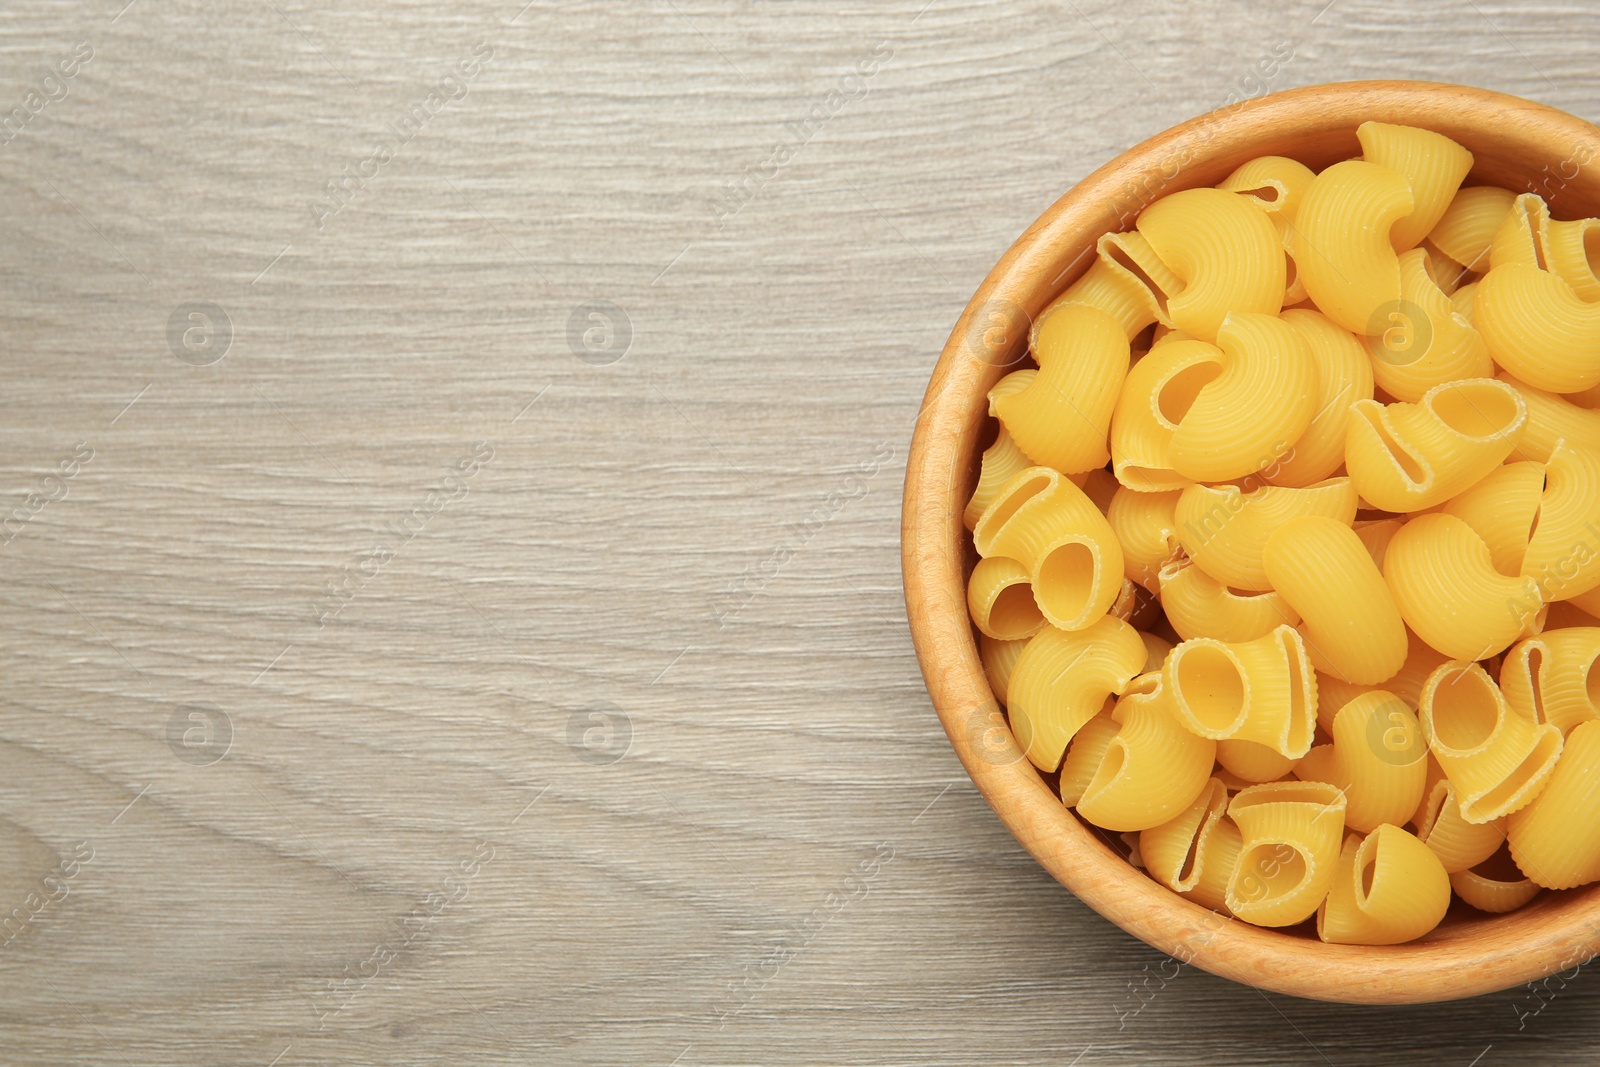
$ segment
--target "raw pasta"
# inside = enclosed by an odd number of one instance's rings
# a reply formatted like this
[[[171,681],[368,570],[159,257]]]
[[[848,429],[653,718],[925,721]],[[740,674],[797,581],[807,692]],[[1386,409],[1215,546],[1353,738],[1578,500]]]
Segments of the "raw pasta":
[[[1315,782],[1278,782],[1252,786],[1239,792],[1229,803],[1228,813],[1239,829],[1242,841],[1240,854],[1228,884],[1225,900],[1230,911],[1243,920],[1265,926],[1288,926],[1303,921],[1317,910],[1335,877],[1344,825],[1345,796],[1337,787]]]

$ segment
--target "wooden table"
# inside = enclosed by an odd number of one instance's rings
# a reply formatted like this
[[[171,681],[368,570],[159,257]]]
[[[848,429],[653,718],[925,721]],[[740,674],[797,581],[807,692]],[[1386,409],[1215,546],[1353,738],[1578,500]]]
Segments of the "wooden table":
[[[1583,3],[1412,5],[1345,0],[1188,8],[1141,3],[827,5],[488,3],[125,0],[69,5],[26,0],[0,19],[0,320],[7,360],[0,447],[3,696],[0,737],[0,1063],[141,1064],[1332,1063],[1593,1063],[1600,987],[1586,969],[1562,983],[1431,1008],[1365,1011],[1270,996],[1177,965],[1101,920],[1042,873],[975,794],[933,718],[907,635],[897,564],[899,493],[909,432],[931,364],[966,297],[1017,232],[1076,179],[1137,140],[1239,94],[1356,77],[1414,76],[1484,85],[1600,115],[1592,55],[1600,14]]]

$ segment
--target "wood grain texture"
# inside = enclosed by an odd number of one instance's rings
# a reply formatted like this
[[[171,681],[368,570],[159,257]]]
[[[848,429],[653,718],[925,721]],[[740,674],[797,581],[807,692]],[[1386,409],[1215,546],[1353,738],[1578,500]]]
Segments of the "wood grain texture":
[[[0,121],[86,41],[94,55],[0,147],[0,328],[6,341],[0,469],[8,538],[0,549],[0,892],[28,917],[0,948],[0,1059],[7,1063],[296,1064],[1186,1063],[1588,1063],[1600,1033],[1592,975],[1433,1009],[1343,1009],[1268,995],[1175,965],[1091,912],[1025,854],[976,793],[932,713],[907,634],[898,565],[899,490],[911,427],[937,353],[968,296],[1014,237],[1068,187],[1127,146],[1227,99],[1280,39],[1295,50],[1271,88],[1394,75],[1485,85],[1594,118],[1600,111],[1589,52],[1600,18],[1587,4],[1241,4],[769,5],[677,0],[642,5],[149,0],[65,4],[25,0],[0,11]],[[312,208],[483,43],[493,56],[331,215]],[[234,336],[220,361],[197,367],[174,355],[168,318],[193,300],[221,306]],[[573,311],[604,300],[627,315],[627,352],[605,366],[574,355]],[[752,173],[753,198],[719,224],[724,184]],[[441,487],[482,441],[494,452],[468,480]],[[892,52],[869,78],[843,81],[885,41]],[[799,147],[788,125],[827,113]]]

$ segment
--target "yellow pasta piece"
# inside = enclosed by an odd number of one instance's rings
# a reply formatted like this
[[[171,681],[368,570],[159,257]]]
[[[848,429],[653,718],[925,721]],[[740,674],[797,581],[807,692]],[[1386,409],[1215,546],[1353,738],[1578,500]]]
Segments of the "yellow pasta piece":
[[[1546,252],[1549,270],[1566,282],[1580,299],[1591,304],[1600,300],[1600,277],[1596,276],[1595,263],[1600,257],[1600,219],[1586,218],[1572,221],[1549,220],[1546,225]]]
[[[1541,465],[1533,462],[1512,462],[1495,469],[1469,489],[1447,502],[1443,511],[1462,520],[1480,536],[1488,547],[1494,567],[1503,575],[1520,576],[1530,534],[1537,519],[1545,481],[1545,472]]]
[[[1415,715],[1402,699],[1382,689],[1363,694],[1346,704],[1336,715],[1332,732],[1339,782],[1348,782],[1346,826],[1366,833],[1383,823],[1401,824],[1409,820],[1421,801],[1425,781],[1427,748]]]
[[[1239,829],[1226,814],[1229,796],[1226,788],[1219,779],[1213,778],[1192,805],[1172,821],[1140,833],[1140,850],[1152,877],[1204,907],[1226,914],[1226,888],[1238,860],[1241,844]]]
[[[1442,768],[1430,749],[1425,757],[1426,769],[1424,795],[1422,802],[1410,820],[1411,824],[1419,829],[1426,824],[1430,799],[1434,790],[1439,782],[1447,780]]]
[[[1417,836],[1438,856],[1446,871],[1452,873],[1464,871],[1485,861],[1503,846],[1505,839],[1503,820],[1480,824],[1469,823],[1461,815],[1454,788],[1448,780],[1442,779],[1433,783],[1430,794],[1424,799],[1423,814],[1417,820]]]
[[[1574,448],[1558,443],[1544,467],[1544,487],[1537,516],[1537,523],[1523,556],[1521,574],[1536,579],[1544,601],[1567,600],[1600,586],[1600,528],[1595,525],[1600,516],[1600,453]]]
[[[1167,309],[1172,325],[1204,341],[1216,340],[1224,319],[1231,314],[1252,313],[1276,316],[1281,309],[1286,286],[1284,250],[1274,225],[1258,207],[1233,194],[1217,189],[1189,189],[1165,196],[1142,211],[1136,226],[1160,258],[1184,283],[1184,288],[1168,300]]]
[[[968,603],[970,615],[980,632],[996,640],[1011,641],[1030,637],[1046,624],[1034,600],[1026,568],[1014,559],[997,556],[979,560],[972,572],[968,586]]]
[[[1307,345],[1299,331],[1275,316],[1230,312],[1217,333],[1217,343],[1224,355],[1218,376],[1201,387],[1189,409],[1178,419],[1167,450],[1172,465],[1179,474],[1194,480],[1223,480],[1242,477],[1277,463],[1306,431],[1315,412],[1316,371]],[[1242,411],[1252,413],[1248,419],[1239,417]]]
[[[1169,707],[1160,673],[1137,677],[1118,701],[1112,716],[1120,725],[1076,807],[1079,815],[1093,824],[1114,831],[1139,831],[1163,824],[1187,809],[1206,786],[1216,757],[1216,741],[1197,736],[1182,727]]]
[[[1495,265],[1477,284],[1473,319],[1495,363],[1521,382],[1556,393],[1573,393],[1600,385],[1600,303],[1585,303],[1561,277],[1524,261]]]
[[[996,397],[991,403],[995,414],[1023,452],[1037,463],[1071,475],[1104,466],[1110,458],[1106,443],[1112,413],[1131,361],[1128,341],[1119,324],[1103,311],[1082,304],[1055,305],[1034,328],[1033,353],[1040,367],[1035,378],[1020,391]]]
[[[1414,709],[1420,707],[1421,694],[1429,676],[1450,658],[1424,641],[1408,628],[1408,655],[1400,670],[1382,683],[1382,687],[1398,696]]]
[[[1542,888],[1518,870],[1506,849],[1502,848],[1499,852],[1483,863],[1471,869],[1455,873],[1450,876],[1452,889],[1467,904],[1478,910],[1493,914],[1509,912],[1525,905],[1542,892]]]
[[[1182,725],[1198,735],[1219,740],[1237,739],[1258,742],[1291,759],[1300,759],[1309,750],[1316,721],[1317,691],[1301,637],[1291,627],[1281,626],[1268,635],[1251,641],[1227,643],[1207,638],[1187,640],[1174,647],[1163,668],[1172,704]]]
[[[1485,824],[1520,810],[1543,790],[1564,748],[1560,731],[1510,707],[1498,688],[1480,665],[1451,661],[1431,674],[1422,694],[1421,722],[1431,749],[1455,791],[1462,817],[1469,823]]]
[[[1417,403],[1378,404],[1375,400],[1355,402],[1346,445],[1346,468],[1358,494],[1377,508],[1397,513],[1429,509],[1466,490],[1504,461],[1518,443],[1527,415],[1527,406],[1515,389],[1494,379],[1480,378],[1447,383],[1432,387]]]
[[[1104,515],[1082,491],[1054,469],[1033,466],[1014,476],[979,519],[972,538],[981,557],[1006,556],[1019,561],[1027,571],[1036,603],[1048,622],[1065,630],[1083,629],[1105,614],[1121,592],[1124,568],[1121,548]]]
[[[997,700],[1003,704],[1007,699],[1007,685],[1017,660],[1028,643],[1027,639],[1007,641],[998,641],[980,633],[979,642],[980,659],[991,688]]]
[[[1253,784],[1276,781],[1289,774],[1297,762],[1282,755],[1267,746],[1249,740],[1225,740],[1216,742],[1216,763],[1243,782]]]
[[[1348,525],[1354,518],[1357,507],[1356,492],[1349,478],[1340,477],[1302,488],[1265,486],[1246,493],[1233,485],[1192,486],[1184,490],[1175,509],[1179,540],[1186,554],[1212,577],[1238,590],[1265,591],[1272,588],[1262,559],[1267,540],[1277,528],[1295,517],[1322,516]]]
[[[1316,310],[1294,309],[1283,312],[1281,318],[1300,334],[1312,359],[1317,381],[1314,415],[1307,428],[1281,460],[1263,469],[1262,477],[1273,484],[1289,487],[1305,487],[1332,476],[1343,463],[1351,404],[1358,400],[1372,400],[1374,383],[1373,366],[1361,341]]]
[[[1415,402],[1435,386],[1465,378],[1487,378],[1495,373],[1486,345],[1470,320],[1460,314],[1430,273],[1424,249],[1414,249],[1399,256],[1402,291],[1400,304],[1388,313],[1389,326],[1367,339],[1375,384],[1401,401]]]
[[[1519,869],[1534,882],[1546,888],[1565,889],[1600,879],[1600,722],[1586,722],[1575,726],[1547,784],[1527,806],[1510,814],[1505,827],[1511,855]]]
[[[1508,703],[1520,713],[1557,727],[1566,736],[1580,723],[1600,719],[1600,672],[1595,669],[1600,659],[1600,626],[1580,626],[1548,629],[1534,637],[1517,642],[1507,651],[1499,672],[1499,685]]]
[[[1428,240],[1445,255],[1466,270],[1480,272],[1488,268],[1490,249],[1496,234],[1512,207],[1516,195],[1507,190],[1492,186],[1477,186],[1459,189],[1439,220],[1427,234]]]
[[[1301,516],[1288,520],[1270,534],[1261,556],[1268,583],[1303,619],[1299,628],[1316,669],[1358,684],[1376,684],[1398,672],[1408,653],[1407,633],[1389,586],[1358,536],[1347,523],[1321,516]]]
[[[1072,738],[1061,764],[1059,783],[1059,793],[1066,806],[1073,807],[1078,804],[1121,726],[1111,715],[1116,699],[1111,697],[1105,703],[1102,710],[1081,727]]]
[[[1454,515],[1430,514],[1415,517],[1390,541],[1383,572],[1404,621],[1422,640],[1450,658],[1469,661],[1481,659],[1504,650],[1524,632],[1542,604],[1537,585],[1531,578],[1511,578],[1495,570],[1487,545],[1473,529]]]
[[[1373,561],[1381,570],[1386,554],[1388,545],[1394,536],[1403,526],[1403,521],[1398,519],[1383,519],[1363,520],[1357,519],[1352,527]]]
[[[1528,420],[1513,457],[1542,462],[1548,460],[1558,441],[1565,440],[1569,446],[1600,452],[1600,411],[1584,408],[1552,393],[1533,388],[1502,373],[1498,378],[1512,388],[1523,398],[1528,410]]]
[[[1382,314],[1399,305],[1401,290],[1399,259],[1389,237],[1396,222],[1413,214],[1416,203],[1406,176],[1396,170],[1358,159],[1333,164],[1319,174],[1306,191],[1297,214],[1294,253],[1299,275],[1316,306],[1335,323],[1356,334],[1372,334],[1388,326]]]
[[[1241,851],[1226,891],[1226,905],[1237,917],[1260,926],[1283,927],[1300,922],[1314,914],[1331,886],[1337,867],[1344,826],[1345,797],[1338,789],[1321,782],[1280,782],[1253,786],[1239,792],[1229,803],[1229,815],[1241,832]]]
[[[1300,162],[1281,156],[1264,156],[1251,160],[1237,168],[1218,188],[1239,194],[1262,209],[1275,226],[1286,257],[1286,290],[1282,304],[1289,306],[1305,300],[1307,295],[1289,249],[1294,220],[1300,201],[1316,174]]]
[[[1398,826],[1383,824],[1362,839],[1353,834],[1346,839],[1326,900],[1317,913],[1318,936],[1325,942],[1340,944],[1391,945],[1413,940],[1434,929],[1447,912],[1452,893],[1449,878],[1438,858],[1417,838]]]
[[[1001,487],[1019,472],[1032,464],[1002,424],[994,442],[982,455],[977,484],[964,512],[963,520],[969,531],[974,527],[983,510],[991,503]],[[1006,374],[988,393],[989,413],[993,417],[995,402],[998,397],[1021,392],[1032,382],[1039,372],[1034,368],[1026,368]]]
[[[1168,322],[1165,308],[1168,295],[1181,289],[1183,285],[1160,260],[1139,233],[1129,232],[1103,234],[1097,241],[1097,258],[1086,273],[1052,305],[1081,304],[1102,310],[1116,320],[1130,339],[1153,322]]]
[[[1181,639],[1207,637],[1226,642],[1249,641],[1266,635],[1281,625],[1295,625],[1300,618],[1279,595],[1271,591],[1257,594],[1235,592],[1187,560],[1180,558],[1166,565],[1160,573],[1160,594],[1163,610],[1168,620]]]
[[[1114,494],[1107,512],[1107,518],[1123,549],[1125,576],[1154,592],[1159,592],[1159,574],[1162,568],[1178,551],[1175,511],[1180,492],[1176,491],[1158,492],[1140,492],[1121,487]]]
[[[1395,252],[1403,252],[1415,246],[1431,231],[1446,212],[1473,163],[1473,155],[1448,137],[1426,129],[1368,121],[1359,126],[1357,132],[1365,161],[1399,172],[1407,179],[1414,203],[1412,211],[1395,222],[1388,235]]]
[[[1130,370],[1112,416],[1110,444],[1114,474],[1122,485],[1139,492],[1167,491],[1186,487],[1192,482],[1172,468],[1170,450],[1173,433],[1203,387],[1220,374],[1224,357],[1220,349],[1205,342],[1181,338],[1161,341]]]
[[[1365,693],[1375,691],[1379,686],[1350,683],[1335,676],[1318,671],[1314,676],[1318,696],[1317,703],[1318,728],[1331,739],[1334,721],[1337,714],[1346,704]]]
[[[1540,196],[1529,192],[1515,197],[1491,241],[1489,269],[1510,265],[1530,266],[1542,270],[1548,269],[1548,227],[1550,219],[1547,205]]]
[[[1414,250],[1422,253],[1425,259],[1424,270],[1446,297],[1450,298],[1470,275],[1464,268],[1442,252],[1427,239]],[[1451,305],[1454,310],[1453,299]]]
[[[1147,650],[1147,656],[1141,674],[1160,670],[1167,655],[1173,647],[1172,643],[1155,634],[1141,631],[1140,636]]]
[[[1098,712],[1109,694],[1120,693],[1146,660],[1146,649],[1136,630],[1121,620],[1105,615],[1089,627],[1072,633],[1048,626],[1035,635],[1019,657],[1008,681],[1008,708],[1013,733],[1030,760],[1043,771],[1055,771],[1073,735]]]

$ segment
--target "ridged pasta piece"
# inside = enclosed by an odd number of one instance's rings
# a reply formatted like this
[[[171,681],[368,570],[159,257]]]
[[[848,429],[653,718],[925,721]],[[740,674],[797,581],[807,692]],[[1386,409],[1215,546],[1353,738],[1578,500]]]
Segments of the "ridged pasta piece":
[[[1179,558],[1165,565],[1160,573],[1160,596],[1165,615],[1179,637],[1185,640],[1206,637],[1226,642],[1248,641],[1262,637],[1282,625],[1296,625],[1300,618],[1277,592],[1238,593],[1224,585],[1187,559]]]
[[[1488,860],[1471,869],[1455,873],[1450,876],[1452,889],[1465,903],[1478,910],[1492,914],[1509,912],[1525,905],[1541,892],[1543,888],[1518,871],[1507,849],[1503,848]]]
[[[1120,728],[1120,724],[1112,717],[1111,712],[1115,705],[1115,698],[1108,698],[1103,709],[1081,727],[1072,738],[1060,767],[1059,793],[1066,807],[1074,807],[1078,804]]]
[[[1428,813],[1429,798],[1439,782],[1447,780],[1442,768],[1430,748],[1425,759],[1426,766],[1424,798],[1410,821],[1413,826],[1419,828],[1425,825]],[[1459,807],[1456,814],[1459,815]]]
[[[1520,576],[1530,534],[1538,515],[1545,482],[1545,472],[1540,464],[1525,461],[1508,463],[1495,469],[1469,489],[1448,501],[1442,511],[1462,520],[1482,538],[1489,549],[1493,566],[1503,575]]]
[[[1174,715],[1164,692],[1161,673],[1137,677],[1117,702],[1112,716],[1120,725],[1077,805],[1078,814],[1092,824],[1114,831],[1139,831],[1163,824],[1187,809],[1208,783],[1216,755],[1216,741],[1197,736],[1182,727]]]
[[[1251,591],[1266,591],[1272,588],[1262,559],[1267,540],[1278,527],[1291,519],[1304,516],[1321,516],[1349,525],[1357,510],[1356,492],[1349,478],[1339,477],[1302,488],[1264,486],[1246,493],[1234,485],[1192,486],[1184,490],[1175,509],[1179,541],[1190,558],[1213,577],[1233,588]]]
[[[1487,545],[1473,529],[1454,515],[1430,514],[1414,517],[1390,542],[1383,572],[1404,621],[1423,641],[1452,659],[1471,661],[1497,654],[1523,635],[1542,603],[1536,582],[1529,578],[1511,578],[1495,570]]]
[[[1498,263],[1478,282],[1473,317],[1495,363],[1517,379],[1535,387],[1558,393],[1578,392],[1600,384],[1600,304],[1584,302],[1562,278],[1527,262]]]
[[[1550,220],[1546,225],[1546,252],[1549,270],[1568,284],[1581,300],[1590,303],[1600,301],[1600,277],[1596,276],[1595,262],[1600,256],[1600,219],[1586,218],[1570,221]]]
[[[1184,288],[1168,300],[1167,309],[1172,325],[1201,340],[1214,341],[1228,314],[1253,313],[1276,316],[1281,309],[1286,286],[1284,252],[1276,229],[1263,210],[1235,195],[1218,189],[1188,189],[1165,196],[1142,211],[1136,226],[1162,261],[1184,282]]]
[[[1528,411],[1520,395],[1504,382],[1481,377],[1433,386],[1417,403],[1378,404],[1375,400],[1355,402],[1346,445],[1346,468],[1359,496],[1379,509],[1394,512],[1413,512],[1433,507],[1462,492],[1502,463],[1518,444]]]
[[[964,523],[970,531],[1001,488],[1020,471],[1033,464],[1012,438],[1007,430],[1001,424],[994,443],[982,454],[977,484],[964,512]],[[995,401],[1000,397],[1021,392],[1029,386],[1038,374],[1037,368],[1029,367],[1012,372],[1002,377],[988,392],[989,415],[995,416]]]
[[[1348,782],[1346,826],[1366,833],[1383,823],[1402,824],[1410,819],[1421,800],[1425,784],[1427,748],[1418,720],[1403,700],[1383,689],[1363,694],[1346,704],[1336,715],[1332,732],[1339,782]]]
[[[1315,410],[1316,370],[1307,345],[1299,331],[1275,316],[1234,312],[1223,321],[1215,339],[1224,355],[1217,377],[1203,385],[1173,432],[1167,451],[1174,470],[1193,480],[1226,480],[1252,474],[1278,462],[1307,430]],[[1240,412],[1251,412],[1251,418],[1240,418]]]
[[[1176,490],[1157,493],[1133,491],[1121,486],[1112,497],[1107,518],[1123,549],[1125,576],[1154,592],[1159,592],[1159,574],[1162,568],[1178,551],[1175,511],[1180,493]]]
[[[1332,742],[1312,747],[1305,756],[1296,762],[1293,773],[1298,780],[1323,783],[1333,786],[1342,792],[1348,790],[1350,783],[1342,763],[1339,759]]]
[[[1535,527],[1522,560],[1522,575],[1536,580],[1544,601],[1567,600],[1600,586],[1600,515],[1600,453],[1558,443],[1544,466],[1545,481]]]
[[[1450,299],[1453,309],[1469,323],[1475,325],[1474,315],[1475,311],[1477,290],[1477,282],[1473,281],[1462,285],[1450,294]]]
[[[1301,922],[1313,914],[1324,899],[1335,876],[1344,827],[1345,796],[1328,784],[1312,782],[1280,782],[1253,786],[1239,792],[1229,803],[1229,816],[1241,831],[1241,851],[1226,892],[1226,906],[1239,918],[1260,926],[1281,927]]]
[[[1417,821],[1417,836],[1438,856],[1448,874],[1464,871],[1486,860],[1505,844],[1504,820],[1481,824],[1468,823],[1461,815],[1453,786],[1447,779],[1435,782],[1424,802],[1423,815]]]
[[[992,691],[999,703],[1006,703],[1008,682],[1017,660],[1028,643],[1027,639],[1008,641],[998,641],[985,635],[980,635],[978,643],[981,662]]]
[[[1409,648],[1406,660],[1398,672],[1382,683],[1382,687],[1398,696],[1414,709],[1420,708],[1421,694],[1429,676],[1441,665],[1449,661],[1450,657],[1434,648],[1408,628],[1408,642]]]
[[[1373,520],[1356,520],[1351,526],[1375,564],[1381,571],[1388,546],[1394,535],[1404,526],[1403,519],[1375,519]]]
[[[1241,844],[1240,832],[1226,814],[1229,796],[1226,788],[1218,778],[1212,778],[1189,808],[1168,823],[1140,832],[1140,851],[1151,877],[1202,906],[1226,913],[1226,887],[1237,862]]]
[[[1224,358],[1220,348],[1201,341],[1181,339],[1160,341],[1129,371],[1112,417],[1110,443],[1114,474],[1120,483],[1135,491],[1154,492],[1181,489],[1193,483],[1172,468],[1170,450],[1173,433],[1203,387],[1220,374]]]
[[[1317,914],[1317,932],[1323,942],[1340,944],[1389,945],[1415,940],[1435,928],[1448,910],[1451,894],[1450,879],[1437,857],[1416,837],[1396,825],[1383,824],[1362,839],[1353,834],[1346,839],[1327,898]]]
[[[1380,686],[1356,684],[1319,671],[1314,676],[1318,697],[1317,706],[1318,727],[1331,739],[1334,720],[1339,710],[1360,695],[1377,690]]]
[[[1149,632],[1141,631],[1140,636],[1147,650],[1147,656],[1141,674],[1160,670],[1167,655],[1173,647],[1172,643],[1157,635]]]
[[[1537,636],[1517,642],[1507,651],[1499,672],[1499,685],[1508,703],[1520,713],[1557,727],[1566,736],[1580,723],[1600,719],[1600,672],[1595,669],[1600,660],[1600,626],[1584,626],[1547,629]]]
[[[1348,524],[1322,516],[1300,516],[1284,522],[1268,538],[1261,558],[1270,587],[1301,616],[1300,630],[1317,670],[1359,684],[1376,684],[1398,672],[1408,653],[1406,629],[1389,587],[1359,537]]]
[[[1108,695],[1121,693],[1145,662],[1146,649],[1136,630],[1120,620],[1105,615],[1089,627],[1074,633],[1047,626],[1032,638],[1020,656],[1007,683],[1011,730],[1031,762],[1044,771],[1056,770],[1073,735],[1100,710]]]
[[[1550,219],[1548,207],[1541,197],[1532,193],[1525,193],[1515,197],[1491,242],[1489,268],[1511,265],[1531,266],[1542,271],[1548,269],[1548,241],[1547,230]]]
[[[1568,399],[1527,385],[1503,373],[1497,378],[1514,389],[1523,399],[1528,409],[1528,419],[1513,458],[1522,458],[1539,462],[1547,461],[1558,441],[1564,440],[1571,446],[1600,452],[1600,411],[1587,409],[1572,403]]]
[[[1216,742],[1216,763],[1243,782],[1254,784],[1277,781],[1291,772],[1297,761],[1289,759],[1265,745],[1246,740],[1225,740]]]
[[[1322,170],[1306,191],[1297,215],[1294,253],[1299,275],[1314,303],[1329,319],[1351,332],[1366,335],[1386,326],[1379,313],[1398,304],[1401,298],[1399,259],[1389,236],[1398,221],[1413,214],[1416,203],[1406,176],[1395,170],[1362,160],[1345,160]]]
[[[1425,258],[1425,272],[1448,299],[1472,274],[1425,239],[1416,250],[1423,253]]]
[[[1064,630],[1084,629],[1106,613],[1121,592],[1124,568],[1121,548],[1104,515],[1081,489],[1050,467],[1030,467],[1011,479],[980,518],[973,532],[974,544],[981,557],[1006,556],[1019,561],[1027,571],[1036,603],[1047,621]]]
[[[1289,487],[1305,487],[1332,476],[1343,463],[1351,404],[1358,400],[1372,400],[1374,383],[1372,364],[1361,341],[1316,310],[1294,309],[1285,311],[1280,318],[1300,334],[1311,357],[1317,380],[1314,414],[1310,424],[1281,460],[1262,470],[1263,479],[1273,484]]]
[[[1548,889],[1570,888],[1600,879],[1600,722],[1584,722],[1573,728],[1562,754],[1542,791],[1526,807],[1512,813],[1505,823],[1509,848],[1517,867],[1534,882]]]
[[[1399,259],[1402,290],[1400,305],[1388,313],[1388,326],[1366,339],[1375,383],[1400,401],[1416,402],[1430,389],[1450,381],[1493,376],[1494,368],[1485,343],[1468,318],[1461,316],[1431,274],[1424,249],[1413,249],[1402,254]]]
[[[1489,253],[1496,234],[1512,207],[1515,195],[1508,190],[1493,186],[1476,186],[1459,189],[1439,220],[1428,232],[1427,239],[1446,256],[1467,270],[1481,272],[1489,267]]]
[[[1431,749],[1455,791],[1462,817],[1471,824],[1491,823],[1526,806],[1545,788],[1564,746],[1560,731],[1510,707],[1483,667],[1454,660],[1436,669],[1423,689],[1420,719]]]
[[[1245,162],[1217,187],[1238,194],[1260,207],[1274,224],[1286,256],[1286,290],[1283,301],[1285,307],[1304,301],[1307,295],[1292,256],[1289,251],[1294,219],[1305,191],[1316,174],[1300,162],[1281,156],[1264,156]]]
[[[1403,252],[1415,246],[1432,230],[1447,210],[1473,164],[1473,155],[1458,143],[1434,131],[1367,120],[1358,127],[1357,134],[1366,162],[1385,167],[1404,175],[1409,184],[1414,204],[1413,211],[1395,222],[1388,234],[1395,252]]]
[[[1165,319],[1165,303],[1171,286],[1182,286],[1137,233],[1113,233],[1102,235],[1097,242],[1097,256],[1085,274],[1070,286],[1051,306],[1078,304],[1096,308],[1112,316],[1130,340],[1151,323]]]
[[[1017,561],[1008,557],[997,556],[978,560],[968,582],[968,608],[974,623],[982,633],[997,640],[1012,641],[1031,637],[1046,624],[1034,600],[1027,570]]]
[[[1106,442],[1113,410],[1130,364],[1130,345],[1119,324],[1104,311],[1080,304],[1055,304],[1034,328],[1033,354],[1040,367],[1036,376],[1023,390],[994,398],[992,405],[995,414],[1023,452],[1038,464],[1069,474],[1102,468],[1110,458]]]
[[[1258,742],[1293,760],[1303,757],[1310,747],[1315,726],[1317,693],[1301,636],[1289,626],[1281,626],[1269,634],[1254,641],[1226,643],[1207,638],[1187,640],[1175,647],[1162,668],[1173,705],[1182,725],[1198,735],[1219,740],[1239,739]]]

